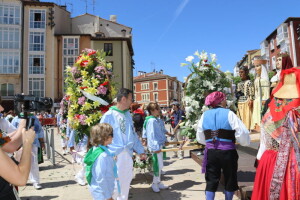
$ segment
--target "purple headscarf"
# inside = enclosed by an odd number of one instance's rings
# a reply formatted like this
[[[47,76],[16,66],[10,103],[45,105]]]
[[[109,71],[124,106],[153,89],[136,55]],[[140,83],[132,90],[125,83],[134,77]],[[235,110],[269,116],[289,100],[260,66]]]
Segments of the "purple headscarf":
[[[215,92],[213,92],[206,97],[205,101],[205,105],[215,107],[220,103],[226,99],[226,95],[224,93],[217,91]]]

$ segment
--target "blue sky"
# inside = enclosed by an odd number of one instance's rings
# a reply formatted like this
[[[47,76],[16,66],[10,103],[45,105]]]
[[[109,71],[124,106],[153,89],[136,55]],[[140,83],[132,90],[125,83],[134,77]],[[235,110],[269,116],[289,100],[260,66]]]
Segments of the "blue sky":
[[[163,69],[165,74],[178,77],[183,82],[183,78],[189,74],[189,70],[185,67],[180,67],[180,63],[185,62],[186,57],[193,54],[197,50],[217,54],[218,62],[222,67],[221,70],[226,71],[232,71],[235,64],[243,57],[247,50],[258,49],[261,42],[284,21],[287,17],[300,17],[300,0],[288,0],[283,2],[282,0],[253,0],[249,1],[245,0],[94,0],[96,6],[93,10],[92,4],[93,0],[87,0],[88,4],[88,13],[94,14],[106,19],[112,14],[117,15],[117,22],[133,28],[133,40],[135,67],[134,73],[136,76],[137,71],[144,71],[148,72]],[[63,4],[67,3],[68,10],[72,12],[72,16],[77,16],[86,12],[85,5],[86,0],[52,0],[58,4]],[[69,3],[73,3],[72,7]]]

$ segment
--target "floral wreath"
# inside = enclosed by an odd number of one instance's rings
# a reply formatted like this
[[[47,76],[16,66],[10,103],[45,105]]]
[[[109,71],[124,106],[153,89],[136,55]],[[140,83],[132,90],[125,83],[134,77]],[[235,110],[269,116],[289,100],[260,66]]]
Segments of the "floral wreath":
[[[215,62],[218,60],[216,54],[210,54],[210,59],[206,51],[202,51],[200,54],[197,50],[194,54],[198,60],[198,62],[194,62],[195,56],[189,56],[185,59],[188,63],[181,63],[181,66],[188,66],[191,73],[185,80],[185,85],[184,89],[185,95],[183,99],[185,105],[186,117],[181,129],[181,134],[188,137],[192,139],[196,138],[196,133],[198,121],[200,117],[204,111],[208,110],[208,107],[204,105],[206,96],[212,92],[217,91],[221,91],[229,94],[229,88],[231,87],[232,77],[230,72],[225,72],[225,73],[220,70],[221,66]],[[228,104],[232,104],[232,102],[228,102]]]
[[[105,52],[89,49],[85,49],[77,59],[73,67],[67,66],[66,73],[67,71],[67,77],[65,81],[67,85],[66,91],[66,95],[69,96],[68,117],[68,122],[79,138],[83,138],[84,134],[89,136],[89,132],[91,127],[99,122],[103,114],[108,110],[111,105],[112,99],[116,93],[115,84],[111,81],[112,75],[112,65],[105,60]]]

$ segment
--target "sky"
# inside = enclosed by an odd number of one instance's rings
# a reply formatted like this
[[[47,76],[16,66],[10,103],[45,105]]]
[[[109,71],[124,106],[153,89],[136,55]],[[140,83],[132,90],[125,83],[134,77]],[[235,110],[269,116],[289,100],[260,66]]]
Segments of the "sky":
[[[123,24],[132,28],[134,56],[135,64],[134,75],[136,76],[138,71],[152,72],[154,70],[164,70],[164,74],[175,76],[181,81],[191,73],[187,67],[181,67],[180,63],[185,62],[186,57],[194,54],[196,50],[217,54],[217,63],[221,65],[221,71],[233,71],[234,66],[245,55],[246,51],[260,48],[260,43],[268,36],[282,23],[289,17],[300,17],[300,0],[288,0],[284,1],[280,0],[47,0],[47,2],[53,2],[59,4],[66,4],[68,10],[72,13],[72,17],[83,14],[87,12],[98,16],[102,18],[109,19],[109,15],[117,15],[117,22]],[[88,6],[86,11],[86,1]]]

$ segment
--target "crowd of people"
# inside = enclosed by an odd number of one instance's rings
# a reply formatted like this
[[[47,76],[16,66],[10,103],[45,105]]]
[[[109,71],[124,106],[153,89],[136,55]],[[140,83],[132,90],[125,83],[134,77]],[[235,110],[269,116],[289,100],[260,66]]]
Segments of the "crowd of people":
[[[214,200],[216,191],[223,172],[225,185],[224,192],[224,200],[232,200],[235,192],[239,188],[237,180],[238,162],[238,155],[236,149],[236,142],[244,146],[250,144],[250,131],[254,128],[253,124],[260,127],[261,134],[260,145],[257,156],[257,171],[254,184],[252,199],[267,200],[300,200],[300,151],[299,146],[300,118],[300,69],[292,66],[288,55],[280,54],[278,58],[279,72],[275,75],[271,84],[273,88],[269,98],[255,102],[251,88],[253,84],[248,78],[248,70],[244,68],[239,69],[242,81],[238,88],[239,94],[237,114],[227,108],[226,96],[223,92],[217,91],[211,93],[206,96],[205,103],[210,109],[204,112],[199,118],[197,129],[197,141],[205,146],[202,168],[202,173],[205,173],[206,187],[205,192],[207,200]],[[90,192],[94,199],[128,200],[130,186],[133,176],[133,154],[139,155],[141,161],[152,155],[153,180],[151,187],[154,192],[170,188],[162,182],[163,157],[164,147],[167,140],[176,142],[186,140],[180,133],[180,125],[183,121],[185,114],[179,103],[175,99],[171,104],[172,108],[161,108],[159,104],[154,102],[150,103],[146,106],[133,102],[133,91],[122,87],[117,94],[115,102],[103,116],[97,125],[91,127],[89,139],[86,135],[75,143],[75,132],[68,124],[66,133],[62,138],[63,155],[67,153],[68,147],[74,162],[82,166],[74,178],[81,185],[89,184]],[[49,113],[41,113],[29,117],[36,119],[33,127],[26,131],[25,127],[26,121],[10,113],[0,119],[1,138],[0,145],[0,156],[2,160],[0,167],[0,199],[18,199],[16,189],[11,184],[18,186],[26,184],[28,177],[36,189],[41,189],[38,162],[39,149],[44,149],[44,134],[43,129],[38,118],[55,117]],[[184,158],[183,150],[179,148],[179,151],[174,152],[174,157]],[[257,106],[264,111],[254,115]],[[170,123],[171,129],[166,131],[165,123]],[[58,113],[57,118],[58,126],[61,126]],[[11,157],[13,152],[18,152],[16,157]],[[261,92],[257,95],[262,95],[262,89],[257,88]],[[0,104],[0,112],[4,110]],[[262,83],[259,76],[258,82]],[[258,87],[264,87],[260,83]]]

